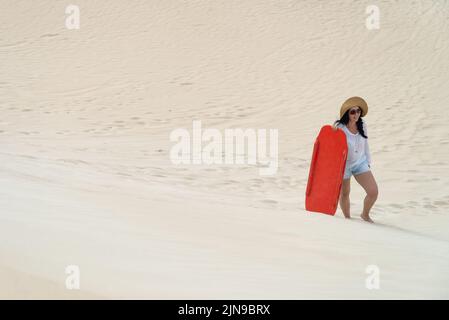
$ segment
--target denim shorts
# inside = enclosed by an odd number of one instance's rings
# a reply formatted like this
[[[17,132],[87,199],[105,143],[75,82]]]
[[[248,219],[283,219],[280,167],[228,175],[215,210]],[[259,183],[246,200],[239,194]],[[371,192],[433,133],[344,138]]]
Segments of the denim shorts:
[[[343,179],[348,179],[352,176],[350,175],[357,175],[371,170],[368,164],[368,161],[365,159],[359,164],[351,167],[347,165],[346,165]]]

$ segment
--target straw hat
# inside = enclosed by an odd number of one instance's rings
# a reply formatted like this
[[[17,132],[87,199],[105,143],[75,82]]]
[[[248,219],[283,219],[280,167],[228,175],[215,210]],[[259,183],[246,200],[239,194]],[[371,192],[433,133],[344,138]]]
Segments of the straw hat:
[[[366,115],[368,111],[368,106],[365,100],[360,97],[355,96],[355,97],[348,98],[342,105],[340,111],[340,119],[345,113],[345,112],[353,107],[360,107],[362,111],[361,113],[361,117],[367,116]]]

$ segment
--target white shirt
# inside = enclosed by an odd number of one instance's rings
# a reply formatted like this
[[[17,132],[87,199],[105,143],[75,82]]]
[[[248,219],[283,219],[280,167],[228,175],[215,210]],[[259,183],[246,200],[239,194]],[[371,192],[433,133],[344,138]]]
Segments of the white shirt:
[[[350,131],[344,124],[338,124],[337,127],[342,129],[345,133],[347,138],[348,152],[347,160],[347,164],[351,167],[358,165],[366,159],[369,165],[371,162],[371,157],[368,143],[368,139],[365,138],[358,132],[355,134]],[[367,123],[363,122],[363,127],[365,135],[368,136],[366,124]]]

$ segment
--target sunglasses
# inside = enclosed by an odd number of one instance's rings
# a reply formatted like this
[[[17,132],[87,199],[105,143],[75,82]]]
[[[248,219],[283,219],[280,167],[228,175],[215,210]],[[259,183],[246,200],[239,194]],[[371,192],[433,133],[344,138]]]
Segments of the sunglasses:
[[[349,112],[350,115],[353,115],[357,113],[361,113],[361,111],[358,107],[358,109],[351,109]]]

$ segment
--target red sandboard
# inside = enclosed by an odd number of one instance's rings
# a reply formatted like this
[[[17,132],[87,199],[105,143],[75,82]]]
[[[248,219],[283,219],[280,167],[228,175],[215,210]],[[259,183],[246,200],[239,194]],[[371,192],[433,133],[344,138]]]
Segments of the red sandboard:
[[[336,211],[346,163],[347,155],[347,145],[345,133],[340,129],[335,130],[329,125],[324,125],[321,129],[319,134],[315,141],[306,192],[306,210],[316,212],[334,215]]]

